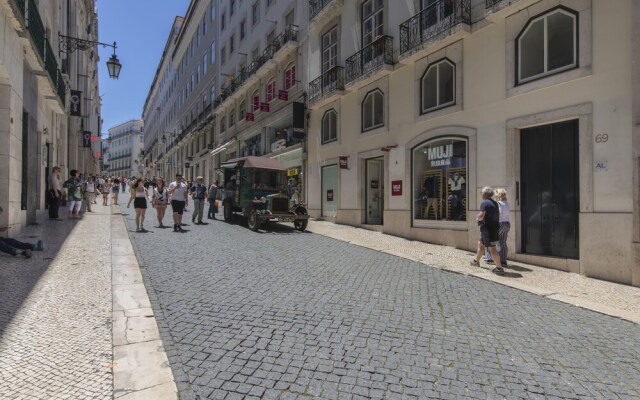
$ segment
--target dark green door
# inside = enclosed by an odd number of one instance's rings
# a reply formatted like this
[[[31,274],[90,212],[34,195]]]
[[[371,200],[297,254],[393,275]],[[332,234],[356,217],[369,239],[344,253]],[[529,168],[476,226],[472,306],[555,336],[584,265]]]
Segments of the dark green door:
[[[523,253],[572,258],[579,258],[579,241],[578,226],[579,204],[578,133],[578,120],[548,125],[521,130],[521,196]]]

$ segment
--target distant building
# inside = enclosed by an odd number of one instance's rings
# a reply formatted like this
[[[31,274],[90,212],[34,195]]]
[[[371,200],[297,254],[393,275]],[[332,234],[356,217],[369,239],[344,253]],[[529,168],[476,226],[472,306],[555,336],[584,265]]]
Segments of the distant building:
[[[107,141],[108,143],[108,150],[106,154],[104,163],[108,165],[107,174],[117,176],[123,176],[128,178],[133,176],[140,177],[144,176],[146,171],[143,162],[143,157],[144,125],[142,120],[136,119],[118,125],[107,130],[109,134]]]

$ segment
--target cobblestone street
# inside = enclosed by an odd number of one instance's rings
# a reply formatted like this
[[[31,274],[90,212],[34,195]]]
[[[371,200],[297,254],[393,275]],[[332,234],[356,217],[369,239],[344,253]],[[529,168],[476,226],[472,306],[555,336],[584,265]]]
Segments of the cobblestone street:
[[[146,233],[134,233],[133,210],[123,208],[141,266],[143,276],[182,399],[299,398],[345,399],[440,398],[563,398],[631,399],[640,397],[640,334],[639,325],[469,276],[453,273],[309,232],[301,233],[286,225],[274,225],[257,233],[248,230],[241,219],[234,224],[208,220],[208,226],[194,226],[186,212],[187,233],[175,233],[170,229],[157,229],[154,209],[147,210]],[[169,214],[164,221],[171,225]]]

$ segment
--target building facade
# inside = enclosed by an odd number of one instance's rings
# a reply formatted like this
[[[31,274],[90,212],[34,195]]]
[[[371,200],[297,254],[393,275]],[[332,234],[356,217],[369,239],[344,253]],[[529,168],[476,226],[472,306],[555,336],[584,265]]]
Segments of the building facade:
[[[308,69],[309,129],[307,198],[311,215],[341,223],[371,228],[407,238],[475,250],[478,236],[476,221],[482,186],[506,187],[511,207],[510,259],[618,282],[640,286],[640,250],[638,131],[639,112],[638,21],[640,2],[633,0],[610,2],[587,0],[418,0],[407,2],[326,0],[309,2]]]
[[[73,52],[61,45],[64,41],[62,35],[91,40],[97,40],[97,15],[95,11],[95,0],[68,0],[34,1],[1,0],[0,8],[0,107],[0,192],[4,194],[0,199],[0,204],[5,211],[0,217],[0,226],[11,226],[14,235],[26,224],[36,223],[36,212],[45,208],[46,177],[53,166],[61,166],[63,178],[70,169],[76,168],[88,173],[97,172],[99,146],[93,142],[84,148],[84,132],[93,132],[90,136],[99,137],[99,124],[100,104],[98,100],[97,57],[83,51]],[[81,90],[84,95],[73,97],[83,107],[84,115],[70,117],[71,90]],[[93,99],[91,103],[81,104],[88,99]]]
[[[176,20],[170,34],[143,112],[146,129],[145,146],[145,163],[168,178],[181,171],[189,180],[201,174],[207,182],[225,181],[218,167],[229,160],[250,155],[261,155],[277,158],[287,167],[291,185],[298,186],[301,192],[304,180],[305,126],[305,83],[299,71],[306,69],[301,44],[306,31],[306,4],[294,1],[245,1],[212,0],[191,2],[184,18]]]
[[[105,155],[105,162],[108,166],[107,173],[112,176],[129,178],[132,177],[142,177],[149,174],[145,170],[143,149],[144,141],[144,124],[142,120],[131,120],[113,127],[108,130],[108,149]]]

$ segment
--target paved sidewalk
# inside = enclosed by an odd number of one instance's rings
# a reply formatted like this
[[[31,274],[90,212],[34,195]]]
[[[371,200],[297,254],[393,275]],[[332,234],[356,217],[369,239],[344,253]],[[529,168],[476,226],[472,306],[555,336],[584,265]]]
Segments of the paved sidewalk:
[[[441,269],[485,279],[542,296],[634,322],[640,324],[640,288],[618,284],[519,262],[509,262],[506,276],[501,277],[489,272],[493,267],[483,263],[483,268],[469,266],[469,262],[474,255],[470,252],[449,247],[410,240],[360,228],[323,221],[311,220],[308,227],[308,231],[426,264]]]

